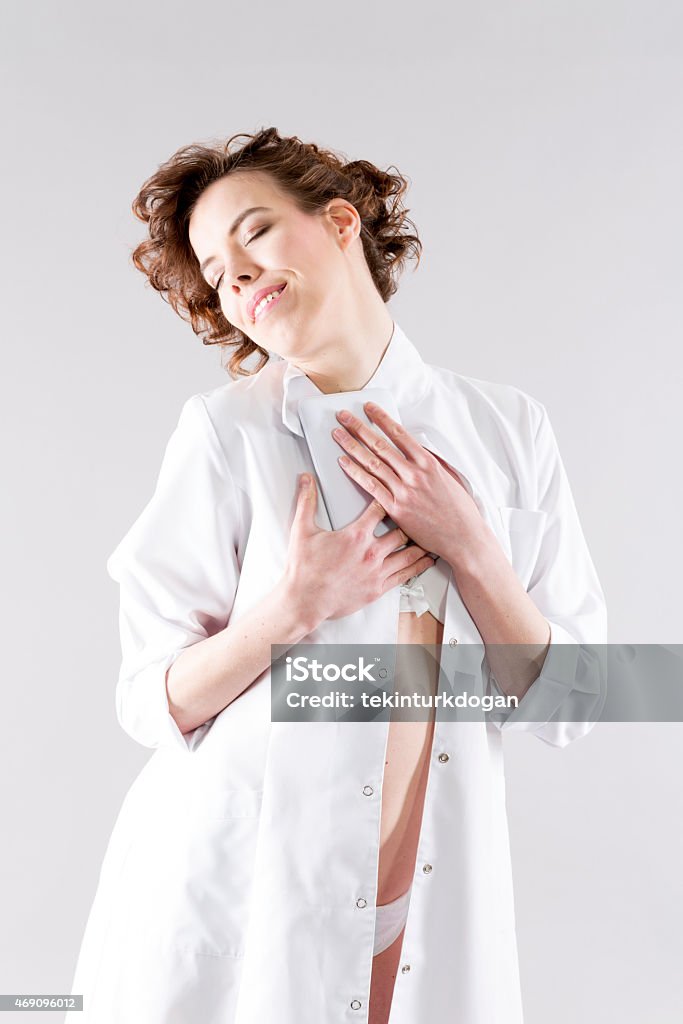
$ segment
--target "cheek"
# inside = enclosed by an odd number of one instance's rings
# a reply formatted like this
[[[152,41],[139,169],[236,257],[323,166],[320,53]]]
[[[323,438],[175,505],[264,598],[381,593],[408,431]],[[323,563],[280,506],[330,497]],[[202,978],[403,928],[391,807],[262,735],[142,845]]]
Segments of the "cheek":
[[[281,268],[302,276],[309,276],[311,269],[315,264],[315,252],[314,239],[308,240],[306,236],[300,233],[292,233],[279,239],[273,251],[273,256],[278,262]]]
[[[304,221],[299,227],[286,233],[278,244],[278,255],[283,269],[290,269],[305,281],[308,288],[315,288],[317,283],[325,281],[333,275],[333,271],[329,239],[318,225]]]

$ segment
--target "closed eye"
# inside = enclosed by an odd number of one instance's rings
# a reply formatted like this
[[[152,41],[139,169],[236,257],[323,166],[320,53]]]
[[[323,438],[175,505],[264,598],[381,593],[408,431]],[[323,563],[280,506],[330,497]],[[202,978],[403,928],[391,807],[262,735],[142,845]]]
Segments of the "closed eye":
[[[252,241],[260,236],[266,232],[270,228],[267,226],[258,231],[246,242],[247,246]]]
[[[245,244],[246,245],[250,244],[253,240],[264,234],[269,228],[271,226],[267,226],[254,233]],[[215,291],[218,291],[222,280],[224,276],[222,273],[213,287]]]

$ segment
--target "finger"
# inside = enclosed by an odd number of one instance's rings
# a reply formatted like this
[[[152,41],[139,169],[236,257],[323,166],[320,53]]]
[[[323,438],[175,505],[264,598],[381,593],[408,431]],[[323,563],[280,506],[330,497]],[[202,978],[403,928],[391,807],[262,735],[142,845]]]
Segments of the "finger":
[[[385,580],[383,586],[383,593],[397,585],[405,583],[414,576],[422,572],[435,563],[431,556],[425,555],[415,562],[403,567],[389,575]],[[385,562],[385,566],[389,560],[388,558]]]
[[[293,528],[303,532],[312,532],[317,529],[315,518],[317,506],[317,488],[314,477],[309,474],[301,474],[299,481],[299,487],[293,524]]]
[[[373,532],[376,527],[386,516],[386,509],[377,501],[373,499],[363,511],[349,526],[354,525],[361,527],[369,532]]]
[[[348,456],[340,456],[339,463],[349,477],[354,480],[373,498],[383,506],[385,514],[389,513],[394,504],[393,494],[382,481],[368,471]]]
[[[402,547],[411,540],[407,535],[399,526],[380,536],[377,541],[377,546],[381,555],[385,557],[392,552]]]
[[[350,415],[350,419],[344,423],[350,430],[346,430],[339,426],[333,431],[333,437],[340,447],[368,471],[379,479],[391,490],[400,478],[401,464],[405,465],[405,458],[383,437],[358,418]]]
[[[402,452],[403,456],[419,465],[424,465],[425,449],[404,427],[390,416],[384,409],[372,402],[366,402],[363,409],[371,419],[398,449]]]
[[[429,557],[430,565],[433,561],[432,557],[422,548],[416,545],[411,544],[409,546],[391,554],[384,559],[384,569],[387,574],[391,574],[412,567],[421,562],[425,556]],[[413,570],[413,574],[418,570]]]

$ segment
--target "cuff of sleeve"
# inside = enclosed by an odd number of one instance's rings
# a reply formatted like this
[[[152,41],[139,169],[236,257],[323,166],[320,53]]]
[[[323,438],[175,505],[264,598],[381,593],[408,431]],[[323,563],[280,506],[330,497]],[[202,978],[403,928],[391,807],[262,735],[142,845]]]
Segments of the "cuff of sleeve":
[[[116,706],[118,721],[125,732],[142,745],[152,748],[174,746],[187,753],[195,749],[200,739],[211,726],[213,719],[184,735],[170,713],[166,685],[166,677],[168,670],[185,647],[174,651],[161,660],[146,666],[131,679],[120,679],[117,688]]]
[[[538,727],[547,724],[558,711],[572,690],[576,688],[579,645],[565,629],[548,619],[550,629],[550,643],[541,672],[516,706],[508,712],[491,712],[490,719],[498,728],[518,731],[536,731]],[[489,679],[491,688],[497,696],[505,696],[489,671]],[[584,680],[580,688],[591,687],[586,692],[599,692]]]

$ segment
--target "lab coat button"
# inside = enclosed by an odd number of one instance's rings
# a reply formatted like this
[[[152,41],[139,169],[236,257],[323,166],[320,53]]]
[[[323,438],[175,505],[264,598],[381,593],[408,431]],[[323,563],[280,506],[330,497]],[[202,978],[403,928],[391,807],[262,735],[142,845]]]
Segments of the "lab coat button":
[[[363,898],[359,898],[356,902],[357,907],[362,908],[366,907],[367,905],[367,901]]]
[[[359,1000],[355,999],[351,1001],[350,1005],[352,1009],[357,1010],[355,1009],[360,1009],[362,1004]]]
[[[431,872],[432,870],[432,865],[427,863],[423,865],[423,873],[427,874]]]
[[[438,758],[439,762],[444,763],[448,762],[450,756],[446,753],[439,753]]]
[[[402,973],[406,974],[411,970],[410,964],[404,964],[402,967]]]
[[[372,787],[368,785],[366,785],[363,789],[363,791],[364,795],[369,796],[373,795],[374,791]]]

